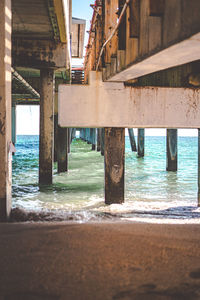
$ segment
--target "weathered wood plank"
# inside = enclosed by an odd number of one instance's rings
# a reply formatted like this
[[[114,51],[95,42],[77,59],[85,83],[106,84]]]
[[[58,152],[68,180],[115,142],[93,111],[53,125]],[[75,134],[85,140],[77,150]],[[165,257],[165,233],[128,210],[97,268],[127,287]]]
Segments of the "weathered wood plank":
[[[162,16],[164,12],[165,4],[165,0],[149,0],[149,12],[150,16]]]
[[[165,11],[163,21],[163,46],[167,46],[172,42],[180,39],[181,33],[181,2],[183,1],[179,0],[168,0],[164,2],[166,3],[165,7]]]
[[[128,12],[129,20],[129,37],[134,38],[139,38],[140,30],[140,1],[138,0],[131,0],[129,4],[129,14]]]
[[[139,55],[142,56],[148,53],[149,49],[149,1],[147,0],[141,0],[140,3],[140,30],[139,49]]]
[[[186,0],[182,0],[182,24],[181,35],[186,37],[191,35],[191,32],[195,33],[199,32],[200,26],[200,1],[196,0],[189,0],[191,1]]]
[[[127,26],[126,33],[126,65],[128,65],[133,62],[134,62],[138,55],[138,47],[139,43],[138,36],[137,38],[133,37],[131,37],[131,25],[129,23],[130,22],[131,14],[130,16],[131,12],[130,10],[127,10],[127,24],[129,24],[130,26]],[[138,17],[138,23],[139,21],[139,15]],[[133,27],[136,24],[132,24]],[[130,4],[132,3],[131,1]],[[139,7],[138,8],[139,10]],[[138,25],[139,27],[139,24]]]
[[[161,47],[162,43],[162,21],[160,17],[149,17],[149,50],[150,52],[157,49]]]

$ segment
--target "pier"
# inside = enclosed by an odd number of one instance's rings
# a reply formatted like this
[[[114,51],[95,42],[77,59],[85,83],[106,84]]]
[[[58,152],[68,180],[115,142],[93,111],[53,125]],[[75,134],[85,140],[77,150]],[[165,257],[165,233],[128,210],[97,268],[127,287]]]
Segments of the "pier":
[[[177,128],[199,128],[200,111],[199,106],[199,86],[198,79],[199,59],[199,18],[193,13],[199,10],[198,1],[192,0],[192,10],[188,9],[187,0],[182,6],[176,1],[167,3],[147,0],[137,1],[96,1],[93,7],[93,14],[83,68],[72,68],[70,59],[74,57],[78,58],[83,56],[85,20],[72,17],[70,0],[65,6],[62,1],[40,1],[36,4],[25,5],[21,0],[13,3],[4,1],[2,29],[2,53],[7,59],[2,62],[2,95],[1,144],[2,161],[1,168],[1,219],[7,220],[12,207],[11,200],[11,143],[16,143],[16,105],[25,104],[40,105],[40,139],[39,184],[53,184],[52,162],[57,160],[58,172],[66,172],[68,168],[68,153],[70,153],[70,144],[76,129],[81,130],[81,138],[91,144],[91,149],[101,151],[109,171],[105,173],[105,182],[109,182],[114,165],[120,166],[123,162],[117,159],[118,155],[115,147],[122,143],[117,140],[104,145],[104,141],[110,141],[106,135],[112,128],[112,132],[118,128],[128,128],[133,149],[142,158],[145,154],[145,128],[167,128],[167,145],[166,170],[176,172],[178,168],[177,154],[178,150],[177,139]],[[124,180],[121,180],[121,171],[119,175],[117,189],[124,190]],[[119,198],[110,196],[113,199],[105,200],[106,203],[122,202],[119,192]],[[133,134],[132,128],[138,128],[137,150]],[[108,152],[116,153],[116,159],[106,158]],[[171,23],[176,23],[176,30],[171,30]],[[36,21],[40,16],[41,24]],[[41,16],[36,13],[40,11]]]
[[[16,136],[16,105],[38,105],[40,109],[40,129],[38,187],[53,186],[53,164],[57,161],[57,174],[67,172],[69,168],[68,161],[71,143],[79,130],[80,139],[90,145],[93,155],[95,150],[104,161],[104,203],[108,208],[112,204],[122,205],[126,200],[124,195],[125,185],[125,130],[128,130],[132,151],[136,153],[137,162],[144,160],[145,154],[145,128],[166,128],[166,172],[178,172],[178,129],[198,129],[198,170],[196,207],[200,206],[200,20],[200,2],[196,0],[97,0],[90,4],[93,10],[83,67],[72,67],[71,58],[82,58],[84,54],[84,40],[86,20],[72,17],[72,0],[0,0],[0,7],[0,234],[0,270],[0,300],[91,299],[198,299],[200,295],[199,285],[200,275],[199,224],[184,225],[144,224],[125,222],[97,224],[52,223],[46,224],[10,224],[12,207],[12,158],[15,152]],[[137,143],[135,138],[133,128],[137,130]]]

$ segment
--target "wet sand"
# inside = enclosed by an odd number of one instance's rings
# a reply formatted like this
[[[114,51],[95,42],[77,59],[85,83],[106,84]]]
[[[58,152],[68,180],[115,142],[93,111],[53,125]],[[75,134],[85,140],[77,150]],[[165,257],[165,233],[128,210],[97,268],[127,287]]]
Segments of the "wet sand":
[[[0,300],[33,300],[76,299],[80,300],[133,299],[139,300],[192,299],[200,299],[200,225],[196,224],[179,225],[136,223],[89,223],[83,224],[60,222],[62,223],[52,223],[26,223],[0,224]]]

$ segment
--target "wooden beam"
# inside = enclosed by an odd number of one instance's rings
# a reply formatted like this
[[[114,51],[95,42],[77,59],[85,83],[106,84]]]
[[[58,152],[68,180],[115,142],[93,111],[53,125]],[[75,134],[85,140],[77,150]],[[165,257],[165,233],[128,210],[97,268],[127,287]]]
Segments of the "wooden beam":
[[[200,50],[199,52],[200,44],[200,32],[188,38],[164,49],[160,48],[153,56],[149,53],[147,58],[141,56],[139,61],[137,61],[128,67],[124,70],[114,75],[107,78],[107,81],[122,82],[126,81],[155,72],[176,66],[188,63],[200,59]]]

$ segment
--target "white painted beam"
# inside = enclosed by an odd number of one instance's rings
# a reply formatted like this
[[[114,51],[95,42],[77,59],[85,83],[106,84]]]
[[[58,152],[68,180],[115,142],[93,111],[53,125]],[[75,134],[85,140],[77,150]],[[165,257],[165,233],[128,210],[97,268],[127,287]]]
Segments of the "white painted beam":
[[[183,41],[169,47],[158,52],[139,62],[137,62],[128,67],[124,70],[110,77],[107,81],[122,82],[126,81],[159,71],[173,67],[191,62],[200,59],[200,32]]]
[[[59,85],[58,122],[61,127],[76,127],[97,128],[101,127],[150,128],[200,128],[200,89],[180,88],[148,87],[124,87],[123,83],[101,82],[101,73],[91,72],[91,80],[90,85]]]

